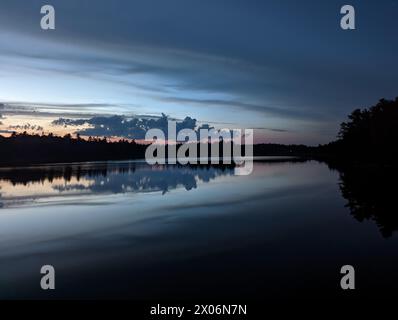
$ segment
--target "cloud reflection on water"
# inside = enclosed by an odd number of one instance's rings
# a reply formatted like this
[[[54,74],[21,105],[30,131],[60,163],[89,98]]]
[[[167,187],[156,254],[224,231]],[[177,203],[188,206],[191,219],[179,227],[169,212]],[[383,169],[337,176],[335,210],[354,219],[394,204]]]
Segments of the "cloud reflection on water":
[[[164,165],[150,166],[143,162],[122,162],[114,163],[93,163],[16,168],[0,169],[0,207],[14,206],[16,205],[36,203],[42,199],[54,198],[59,196],[73,198],[84,195],[160,192],[164,195],[174,189],[184,188],[188,191],[197,188],[199,183],[206,183],[221,176],[233,175],[234,168],[226,166],[202,166],[188,167]]]

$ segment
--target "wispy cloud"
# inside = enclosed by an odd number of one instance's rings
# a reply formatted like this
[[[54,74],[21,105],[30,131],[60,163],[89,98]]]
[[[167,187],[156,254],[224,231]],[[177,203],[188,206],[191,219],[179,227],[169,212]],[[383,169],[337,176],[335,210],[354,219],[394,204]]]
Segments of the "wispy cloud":
[[[281,108],[264,105],[247,103],[233,100],[209,99],[195,99],[191,98],[171,97],[160,97],[156,98],[164,102],[183,104],[191,104],[210,107],[218,106],[227,107],[233,109],[238,109],[244,111],[259,113],[265,115],[269,115],[287,118],[300,119],[326,119],[326,115],[322,113],[317,112],[309,113],[304,110],[294,110],[287,108],[279,107]]]
[[[22,125],[12,125],[8,126],[8,129],[12,130],[16,130],[33,131],[44,131],[44,128],[41,126],[37,125],[33,125],[29,123]]]
[[[114,107],[119,109],[120,105],[108,103],[79,103],[73,104],[55,103],[33,102],[5,102],[0,104],[0,109],[3,115],[16,115],[48,117],[52,118],[56,116],[61,117],[92,117],[99,114],[115,114],[111,111]]]

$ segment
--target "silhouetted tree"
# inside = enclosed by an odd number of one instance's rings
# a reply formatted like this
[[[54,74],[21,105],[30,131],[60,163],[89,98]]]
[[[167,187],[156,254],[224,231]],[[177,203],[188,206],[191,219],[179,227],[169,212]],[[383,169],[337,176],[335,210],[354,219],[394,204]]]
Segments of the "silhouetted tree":
[[[320,146],[316,152],[318,154],[330,156],[336,156],[344,158],[366,159],[374,161],[392,162],[398,158],[398,152],[396,147],[398,144],[398,97],[394,100],[390,100],[382,99],[375,105],[367,109],[355,109],[348,117],[348,121],[341,124],[338,136],[338,140],[323,146]]]
[[[146,145],[138,144],[133,141],[110,142],[105,139],[97,139],[85,140],[79,136],[74,139],[69,133],[62,137],[54,136],[51,132],[47,135],[29,135],[26,131],[20,134],[14,133],[9,137],[1,137],[0,142],[0,148],[2,156],[0,159],[0,164],[12,165],[51,162],[95,161],[98,160],[123,160],[144,158],[145,154]]]

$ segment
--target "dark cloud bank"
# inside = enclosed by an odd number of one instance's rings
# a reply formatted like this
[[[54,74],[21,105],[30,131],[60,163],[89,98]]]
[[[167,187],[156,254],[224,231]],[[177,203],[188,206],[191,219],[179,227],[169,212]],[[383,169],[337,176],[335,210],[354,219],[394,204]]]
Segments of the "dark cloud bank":
[[[133,118],[122,115],[116,115],[108,117],[101,116],[97,116],[87,119],[76,119],[60,118],[52,122],[52,125],[68,127],[88,125],[91,127],[80,130],[77,130],[76,133],[86,136],[111,136],[122,137],[132,139],[144,139],[147,131],[151,129],[159,129],[166,133],[168,130],[168,121],[173,120],[164,114],[160,117],[148,118]],[[183,129],[191,129],[197,131],[201,129],[211,129],[212,127],[207,124],[203,124],[199,126],[197,120],[187,116],[184,120],[176,121],[176,126],[177,132]]]

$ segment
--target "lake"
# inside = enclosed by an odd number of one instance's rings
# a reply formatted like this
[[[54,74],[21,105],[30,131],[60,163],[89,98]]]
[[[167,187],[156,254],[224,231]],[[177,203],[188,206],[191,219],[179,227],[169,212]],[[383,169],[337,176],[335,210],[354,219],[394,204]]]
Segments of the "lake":
[[[0,169],[0,299],[28,299],[55,298],[80,299],[115,298],[149,300],[235,299],[293,299],[306,296],[316,298],[340,296],[340,267],[351,264],[356,270],[356,295],[363,297],[380,296],[398,288],[398,262],[397,211],[393,207],[393,188],[385,182],[388,176],[395,183],[397,174],[380,170],[341,168],[314,161],[299,161],[285,159],[255,161],[253,174],[246,176],[236,176],[232,166],[204,166],[196,167],[169,165],[150,166],[142,162],[83,163]],[[40,267],[49,264],[56,269],[56,291],[40,290]]]

